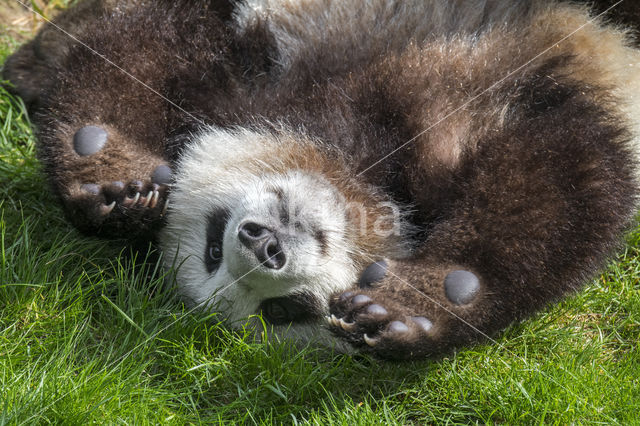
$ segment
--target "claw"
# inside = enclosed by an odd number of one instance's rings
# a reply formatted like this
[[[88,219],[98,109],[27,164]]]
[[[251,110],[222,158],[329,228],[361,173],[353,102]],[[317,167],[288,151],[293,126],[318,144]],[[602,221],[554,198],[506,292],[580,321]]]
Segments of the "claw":
[[[169,206],[169,200],[166,201],[161,214],[161,217],[165,215]]]
[[[123,204],[128,207],[135,205],[138,201],[140,197],[140,193],[138,192],[133,199],[127,196],[124,201]]]
[[[153,195],[153,191],[149,191],[149,193],[144,197],[140,200],[140,206],[144,208],[148,207],[151,201],[152,195]]]
[[[329,318],[328,316],[328,320],[330,324],[336,327],[338,327],[340,326],[339,321],[340,321],[333,313]]]
[[[367,334],[364,334],[364,339],[365,343],[371,347],[375,347],[379,342],[379,339],[374,338],[370,338]]]
[[[157,191],[153,191],[153,195],[151,199],[150,205],[149,205],[152,209],[156,207],[158,201],[160,196],[159,191],[155,190]]]
[[[116,203],[114,200],[111,204],[107,205],[102,205],[100,208],[100,214],[104,216],[108,215],[112,212],[116,205]]]
[[[338,321],[338,325],[344,330],[349,332],[354,331],[355,327],[355,322],[350,322],[352,323],[347,322],[342,319],[339,319]]]

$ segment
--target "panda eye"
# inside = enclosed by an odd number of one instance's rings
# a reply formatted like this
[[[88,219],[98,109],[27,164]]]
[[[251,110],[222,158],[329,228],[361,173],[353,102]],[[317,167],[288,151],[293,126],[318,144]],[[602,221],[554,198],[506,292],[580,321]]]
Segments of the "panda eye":
[[[219,244],[215,243],[212,243],[209,247],[209,255],[210,259],[216,262],[219,262],[222,258],[223,252],[222,254],[222,249]]]
[[[217,240],[209,241],[206,251],[205,265],[209,273],[215,272],[219,267],[223,257],[223,252],[222,248],[221,241]]]
[[[205,267],[209,273],[214,273],[220,266],[223,256],[223,251],[222,247],[226,225],[228,221],[229,215],[226,210],[215,210],[209,215],[206,233],[206,247],[204,247],[204,259]]]

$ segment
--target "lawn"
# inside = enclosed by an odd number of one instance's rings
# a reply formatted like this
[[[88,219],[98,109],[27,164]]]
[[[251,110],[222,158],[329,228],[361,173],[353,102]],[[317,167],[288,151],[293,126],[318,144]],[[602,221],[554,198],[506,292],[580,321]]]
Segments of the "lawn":
[[[510,327],[491,344],[469,348],[441,360],[399,364],[383,362],[367,357],[351,357],[311,348],[300,350],[285,343],[262,344],[244,332],[230,332],[218,325],[215,314],[189,312],[176,297],[170,274],[161,269],[153,249],[137,251],[125,247],[124,242],[99,240],[80,235],[68,224],[48,188],[35,155],[35,141],[21,103],[0,89],[0,396],[0,424],[45,423],[83,424],[90,423],[164,424],[203,423],[421,424],[428,423],[637,423],[640,404],[640,228],[629,234],[625,248],[603,273],[576,295],[523,323]],[[0,63],[18,45],[13,36],[0,36]]]

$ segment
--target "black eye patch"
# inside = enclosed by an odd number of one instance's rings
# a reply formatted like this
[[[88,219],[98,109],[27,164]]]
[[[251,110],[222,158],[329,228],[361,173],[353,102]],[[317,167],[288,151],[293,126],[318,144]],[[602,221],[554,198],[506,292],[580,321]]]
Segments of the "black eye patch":
[[[223,257],[222,246],[226,226],[230,216],[228,211],[224,209],[214,210],[208,217],[206,234],[207,236],[207,242],[204,255],[206,269],[210,274],[217,270]]]
[[[320,301],[315,297],[308,293],[301,293],[283,297],[273,298],[265,300],[260,304],[259,309],[264,319],[269,323],[275,325],[282,325],[296,322],[297,323],[311,322],[317,320],[322,317],[322,311]]]

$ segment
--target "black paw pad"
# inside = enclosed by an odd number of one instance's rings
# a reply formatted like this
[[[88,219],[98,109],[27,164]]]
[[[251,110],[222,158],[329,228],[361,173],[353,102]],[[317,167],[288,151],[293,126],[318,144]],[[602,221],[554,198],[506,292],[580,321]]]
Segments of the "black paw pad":
[[[166,185],[170,183],[172,178],[172,170],[166,165],[161,165],[156,168],[152,174],[151,178],[153,183],[160,185]]]
[[[127,189],[127,195],[131,197],[133,197],[137,194],[143,191],[144,186],[143,182],[142,182],[138,180],[133,180],[135,181],[130,182]]]
[[[353,292],[349,292],[349,291],[340,295],[339,298],[340,301],[344,302],[348,299],[352,298],[354,294]]]
[[[351,301],[354,306],[360,306],[372,301],[373,300],[369,297],[365,295],[356,295]]]
[[[80,188],[85,194],[94,197],[98,197],[101,193],[103,188],[96,184],[83,184]],[[110,214],[114,209],[116,205],[115,201],[107,204],[99,203],[97,207],[99,216],[106,216]]]
[[[115,182],[111,182],[110,187],[117,191],[122,192],[125,188],[125,184],[121,181],[113,181]]]
[[[76,132],[73,138],[74,149],[79,156],[89,156],[101,151],[107,142],[108,134],[104,129],[94,126],[86,126]]]
[[[388,268],[388,264],[384,260],[380,260],[368,266],[362,273],[358,282],[358,286],[361,288],[365,288],[370,287],[375,283],[381,281],[385,276]]]
[[[101,189],[99,185],[93,184],[83,184],[80,188],[81,188],[81,190],[89,194],[94,195],[99,195]]]
[[[444,282],[446,297],[453,303],[457,305],[462,305],[470,303],[478,294],[480,287],[480,282],[476,275],[468,271],[459,270],[449,273],[446,277]]]
[[[380,305],[376,304],[372,304],[367,307],[366,312],[369,314],[379,316],[383,316],[388,314],[388,312],[385,308]]]
[[[432,322],[426,318],[422,317],[411,317],[411,320],[419,326],[422,330],[426,332],[430,331],[433,326]]]
[[[399,334],[403,334],[409,331],[409,327],[407,325],[400,321],[392,321],[388,326],[388,331],[392,333]]]

